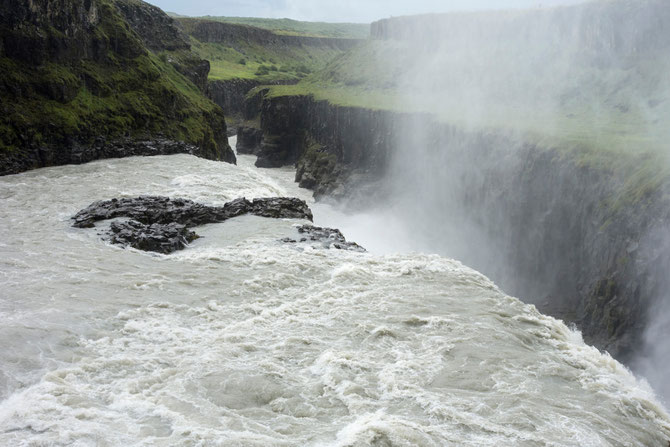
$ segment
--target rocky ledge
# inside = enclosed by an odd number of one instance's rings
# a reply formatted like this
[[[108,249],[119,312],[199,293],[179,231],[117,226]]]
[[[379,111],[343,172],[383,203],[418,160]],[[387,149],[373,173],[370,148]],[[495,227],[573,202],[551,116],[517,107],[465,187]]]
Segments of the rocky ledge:
[[[167,254],[182,249],[199,236],[188,227],[223,222],[231,218],[249,214],[263,217],[280,218],[313,219],[312,212],[304,201],[294,198],[264,198],[251,201],[244,198],[237,199],[219,207],[208,206],[184,199],[175,199],[157,196],[142,196],[135,198],[126,198],[95,202],[74,216],[73,226],[77,228],[91,228],[99,221],[120,218],[125,218],[129,220],[112,222],[109,231],[103,234],[104,238],[114,244],[149,251]]]

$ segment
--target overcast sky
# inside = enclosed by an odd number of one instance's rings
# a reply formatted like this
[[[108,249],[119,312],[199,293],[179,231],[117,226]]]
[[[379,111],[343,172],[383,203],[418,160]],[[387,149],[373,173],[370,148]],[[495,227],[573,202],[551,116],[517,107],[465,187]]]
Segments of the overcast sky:
[[[151,3],[160,7],[164,10],[191,16],[201,16],[205,15],[250,17],[291,18],[296,20],[368,23],[378,19],[393,16],[407,15],[434,12],[444,12],[456,10],[469,10],[547,7],[581,2],[585,0],[147,0]]]

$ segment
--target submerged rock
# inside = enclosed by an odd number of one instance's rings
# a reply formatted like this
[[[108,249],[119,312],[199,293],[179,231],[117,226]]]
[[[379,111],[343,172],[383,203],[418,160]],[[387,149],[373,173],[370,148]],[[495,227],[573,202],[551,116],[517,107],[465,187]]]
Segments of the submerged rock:
[[[304,225],[297,228],[302,237],[298,240],[288,238],[282,239],[282,242],[288,243],[309,242],[317,242],[324,248],[328,249],[335,248],[333,249],[361,252],[366,252],[366,250],[355,242],[348,242],[341,232],[339,230],[335,229],[320,227],[309,225]]]
[[[142,196],[135,198],[126,198],[95,202],[73,216],[73,226],[79,228],[91,228],[98,221],[120,218],[126,218],[130,220],[112,223],[109,231],[105,235],[105,239],[114,244],[133,247],[137,249],[167,254],[182,249],[190,242],[198,237],[196,233],[190,231],[188,227],[221,222],[240,215],[251,214],[263,217],[280,218],[313,219],[311,211],[304,201],[294,198],[262,198],[251,201],[241,198],[227,203],[221,207],[208,206],[184,199],[174,199],[158,196]]]

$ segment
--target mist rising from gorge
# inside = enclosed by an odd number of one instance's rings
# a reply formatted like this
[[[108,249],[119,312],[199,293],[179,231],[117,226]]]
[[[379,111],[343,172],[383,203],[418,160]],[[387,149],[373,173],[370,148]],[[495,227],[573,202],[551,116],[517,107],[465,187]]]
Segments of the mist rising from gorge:
[[[372,33],[388,49],[379,69],[392,75],[400,94],[397,109],[428,112],[403,122],[404,137],[396,146],[387,180],[388,192],[377,211],[383,218],[381,233],[393,240],[391,246],[434,252],[456,258],[490,276],[506,291],[549,312],[567,314],[580,305],[575,299],[581,291],[568,284],[589,265],[586,235],[598,233],[598,228],[582,229],[590,224],[572,220],[571,213],[604,213],[598,200],[588,206],[579,194],[597,194],[601,192],[582,185],[589,180],[552,171],[564,156],[605,172],[617,169],[620,153],[646,153],[666,163],[670,139],[670,9],[665,1],[594,1],[580,6],[528,11],[469,13],[396,18],[373,24]],[[658,392],[670,399],[665,378],[670,377],[668,324],[670,320],[668,291],[658,290],[644,339],[631,365],[650,380]],[[543,183],[556,185],[575,197],[557,199],[542,192]],[[518,245],[521,240],[542,241],[543,250],[532,244]],[[545,156],[537,154],[536,148],[549,149]],[[524,196],[516,196],[520,184],[525,188]],[[449,124],[436,130],[435,121]],[[538,178],[523,178],[530,172]]]

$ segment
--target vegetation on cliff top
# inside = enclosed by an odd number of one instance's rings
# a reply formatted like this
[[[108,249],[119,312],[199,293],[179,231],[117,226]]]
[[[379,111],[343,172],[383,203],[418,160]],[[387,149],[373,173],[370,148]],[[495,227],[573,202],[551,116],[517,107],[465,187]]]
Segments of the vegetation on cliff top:
[[[202,58],[210,61],[211,67],[209,75],[209,80],[250,79],[254,79],[262,82],[285,81],[297,81],[322,68],[331,60],[343,52],[330,47],[304,46],[269,48],[256,43],[241,41],[234,47],[221,43],[203,43],[191,37],[192,48]]]
[[[247,25],[272,31],[278,34],[301,36],[352,39],[366,39],[369,34],[369,24],[355,23],[335,23],[299,21],[286,18],[280,19],[257,18],[243,17],[228,17],[206,16],[201,18],[203,19],[228,23]]]
[[[234,21],[218,21],[190,18],[183,18],[178,21],[179,25],[190,37],[190,42],[194,51],[201,57],[211,62],[210,80],[251,79],[269,83],[279,81],[296,82],[308,75],[323,68],[334,58],[344,53],[343,48],[355,41],[348,39],[322,39],[297,33],[289,35],[297,38],[281,38],[273,31]],[[201,34],[203,29],[209,30],[215,38],[203,38]],[[250,20],[250,23],[266,23],[266,19]],[[220,22],[230,24],[227,28],[217,29],[223,26]],[[348,45],[338,45],[336,40],[342,41]],[[307,25],[311,22],[295,22]],[[268,19],[268,24],[276,21]]]
[[[18,16],[10,19],[21,22],[21,28],[12,23],[0,23],[0,33],[5,43],[0,54],[0,94],[2,101],[0,120],[0,150],[13,152],[27,150],[32,147],[57,146],[76,141],[85,144],[100,137],[110,139],[124,137],[151,138],[159,135],[199,145],[212,152],[221,154],[224,149],[215,136],[226,130],[222,112],[216,105],[207,99],[195,84],[204,63],[189,51],[187,42],[177,49],[171,41],[162,49],[149,50],[118,9],[118,5],[152,9],[142,13],[163,14],[158,9],[133,0],[95,0],[85,15],[75,10],[74,17],[88,17],[78,23],[64,11],[47,13],[64,15],[65,20],[40,17],[33,19]],[[50,50],[40,53],[39,49],[50,45],[69,48],[73,55]],[[17,41],[27,54],[25,58],[11,50],[11,46]],[[64,25],[63,29],[55,28],[56,22]]]

